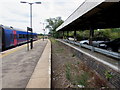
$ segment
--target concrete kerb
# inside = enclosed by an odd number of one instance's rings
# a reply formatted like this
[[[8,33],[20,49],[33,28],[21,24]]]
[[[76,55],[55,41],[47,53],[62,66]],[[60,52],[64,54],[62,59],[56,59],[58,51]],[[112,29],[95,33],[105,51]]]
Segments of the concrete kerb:
[[[51,88],[51,44],[50,40],[46,39],[48,40],[48,42],[39,60],[37,64],[31,77],[26,87],[27,88]]]

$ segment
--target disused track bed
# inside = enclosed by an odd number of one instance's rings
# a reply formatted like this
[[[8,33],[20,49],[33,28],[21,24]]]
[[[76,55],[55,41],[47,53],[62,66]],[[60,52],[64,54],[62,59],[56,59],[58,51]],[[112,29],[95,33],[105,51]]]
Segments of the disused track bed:
[[[61,43],[53,39],[51,39],[52,43],[52,88],[77,88],[81,87],[90,88],[97,88],[108,87],[107,84],[107,82],[105,81],[98,75],[88,67],[87,67],[85,63],[83,63],[73,52],[72,53],[70,49],[66,47]]]

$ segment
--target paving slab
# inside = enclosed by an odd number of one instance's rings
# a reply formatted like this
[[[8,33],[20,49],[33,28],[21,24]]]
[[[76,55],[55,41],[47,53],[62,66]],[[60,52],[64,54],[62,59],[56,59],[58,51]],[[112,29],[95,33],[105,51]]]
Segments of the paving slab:
[[[38,61],[41,56],[46,45],[48,41],[48,40],[39,40],[34,42],[34,46],[32,50],[27,51],[27,47],[26,46],[28,45],[23,45],[7,51],[3,52],[1,58],[2,56],[2,88],[26,88],[26,87],[31,76],[36,66]]]
[[[46,88],[50,89],[51,87],[51,43],[48,39],[48,42],[39,60],[33,73],[28,83],[26,88]]]

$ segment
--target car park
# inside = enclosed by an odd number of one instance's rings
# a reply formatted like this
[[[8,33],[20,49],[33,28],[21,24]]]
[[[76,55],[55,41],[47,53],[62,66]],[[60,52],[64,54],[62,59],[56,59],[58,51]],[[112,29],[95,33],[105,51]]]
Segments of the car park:
[[[79,44],[87,44],[88,45],[89,44],[89,40],[83,40],[79,42],[81,43]]]
[[[77,39],[73,37],[69,37],[68,40],[75,41],[77,41]]]
[[[107,42],[111,41],[107,38],[101,37],[96,37],[98,38],[93,38],[92,43],[93,46],[98,47],[105,47],[105,44],[102,42]],[[85,44],[89,45],[89,40],[84,40],[80,41],[80,44]]]
[[[110,51],[119,52],[120,52],[120,38],[118,38],[111,41],[102,43],[100,44],[105,44],[105,48]]]

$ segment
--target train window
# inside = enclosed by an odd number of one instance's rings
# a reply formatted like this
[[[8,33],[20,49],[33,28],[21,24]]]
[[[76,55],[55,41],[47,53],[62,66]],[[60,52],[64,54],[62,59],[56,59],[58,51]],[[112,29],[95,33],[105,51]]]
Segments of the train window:
[[[23,38],[25,38],[25,35],[23,33]]]
[[[22,38],[24,38],[24,34],[22,34]]]
[[[27,35],[27,38],[29,38],[29,35]]]
[[[26,38],[26,34],[24,34],[24,38]]]
[[[23,38],[23,35],[21,34],[19,34],[19,38]]]
[[[24,34],[22,34],[22,38],[24,38]]]
[[[29,33],[29,38],[31,38],[31,35]]]
[[[19,38],[21,38],[21,35],[19,33]]]
[[[26,35],[26,38],[30,37],[28,36],[30,35]]]
[[[24,34],[25,38],[27,38],[26,33],[25,36]]]
[[[24,38],[24,35],[22,33],[22,38]]]
[[[27,34],[25,34],[25,38],[27,38]]]

